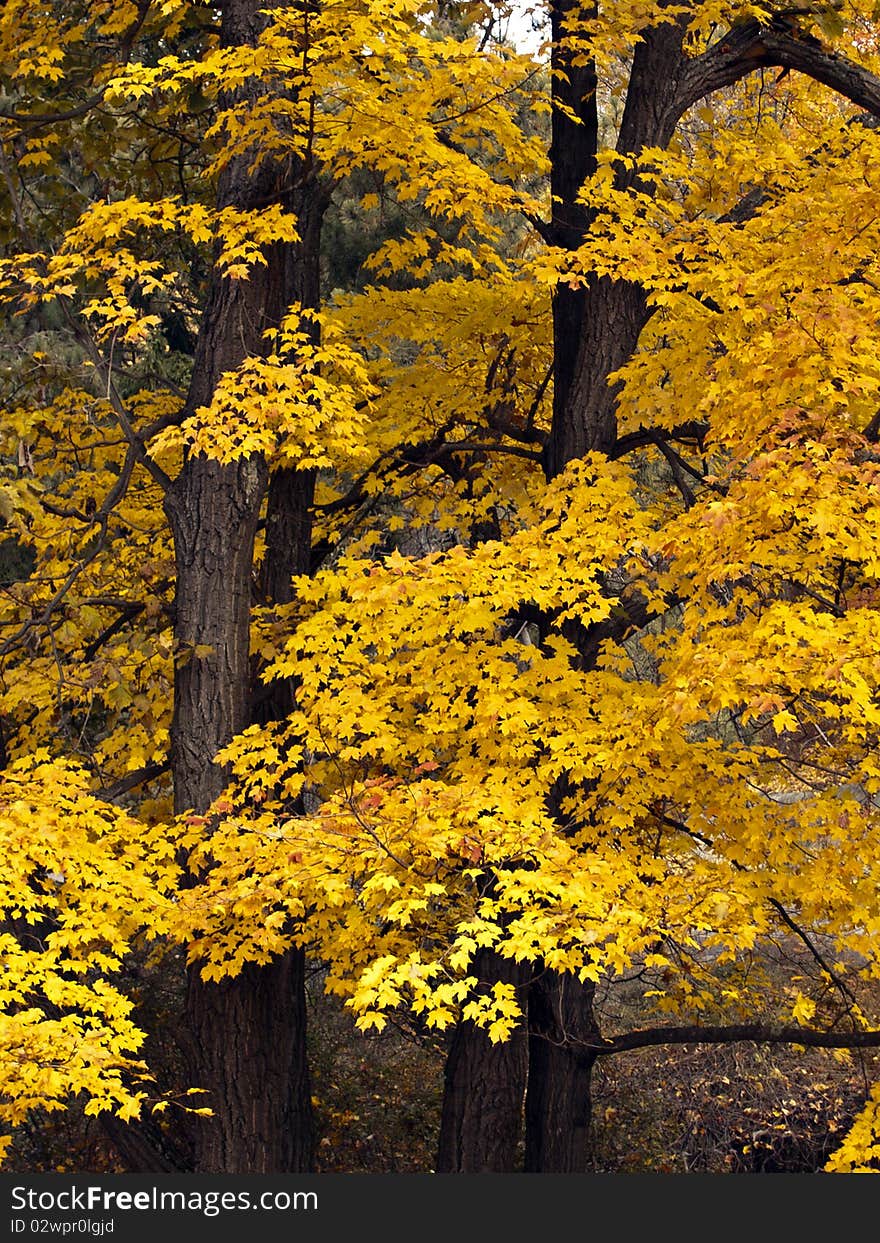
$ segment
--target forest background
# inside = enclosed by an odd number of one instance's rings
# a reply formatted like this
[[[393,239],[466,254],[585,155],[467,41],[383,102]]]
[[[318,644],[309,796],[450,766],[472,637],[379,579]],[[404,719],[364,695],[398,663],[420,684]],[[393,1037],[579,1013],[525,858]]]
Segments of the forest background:
[[[500,5],[383,0],[7,3],[0,14],[1,557],[0,834],[3,842],[0,1109],[11,1168],[270,1173],[289,1171],[877,1170],[880,1138],[873,1060],[878,1026],[880,432],[877,11],[862,0],[800,5],[555,0],[536,17],[535,52],[516,49],[527,16]]]

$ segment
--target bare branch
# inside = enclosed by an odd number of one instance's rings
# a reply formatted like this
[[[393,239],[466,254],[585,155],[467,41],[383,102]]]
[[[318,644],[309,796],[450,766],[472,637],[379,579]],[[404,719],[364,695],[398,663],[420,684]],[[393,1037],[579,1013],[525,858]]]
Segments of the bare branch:
[[[672,429],[640,427],[637,431],[618,437],[610,457],[616,460],[637,449],[657,444],[658,440],[669,441],[695,442],[700,446],[709,429],[708,423],[693,420],[686,422]]]
[[[142,602],[131,601],[124,604],[121,608],[116,618],[93,640],[85,648],[84,656],[85,660],[92,660],[102,646],[120,630],[125,624],[139,615],[147,606]]]
[[[706,95],[732,85],[745,76],[762,68],[776,67],[803,73],[833,90],[875,116],[880,116],[880,78],[842,54],[826,50],[818,40],[793,33],[789,24],[781,20],[766,27],[753,20],[735,26],[717,43],[704,53],[687,62],[680,83],[676,102],[681,114]]]
[[[112,785],[101,789],[100,794],[111,802],[125,793],[162,775],[170,769],[170,760],[151,763],[136,771],[128,774]]]
[[[690,510],[696,503],[696,496],[685,478],[682,468],[683,460],[671,450],[662,437],[656,435],[652,438],[655,445],[666,460],[670,467],[673,479],[682,497],[686,509]]]
[[[666,1026],[636,1030],[613,1037],[592,1048],[598,1057],[660,1045],[725,1044],[744,1042],[764,1044],[787,1044],[811,1047],[848,1049],[880,1047],[880,1030],[838,1032],[769,1024],[756,1023],[710,1026],[695,1025],[676,1027]]]
[[[542,462],[542,455],[540,451],[528,449],[522,445],[507,445],[495,442],[475,442],[465,441],[448,442],[442,447],[444,452],[490,452],[503,453],[538,462]]]

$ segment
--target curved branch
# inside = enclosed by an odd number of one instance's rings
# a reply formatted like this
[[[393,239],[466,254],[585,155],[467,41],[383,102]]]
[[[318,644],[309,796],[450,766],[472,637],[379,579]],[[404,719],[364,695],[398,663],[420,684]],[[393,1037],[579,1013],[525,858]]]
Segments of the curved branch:
[[[709,430],[709,423],[691,419],[671,429],[641,425],[636,431],[619,436],[609,456],[616,460],[637,449],[656,444],[658,439],[695,442],[700,446]]]
[[[880,78],[844,55],[827,50],[818,40],[808,36],[797,36],[782,21],[768,27],[755,22],[747,22],[733,28],[726,36],[704,53],[690,60],[679,82],[676,102],[682,114],[706,95],[732,85],[757,69],[775,67],[802,73],[827,86],[874,116],[880,116]]]
[[[84,659],[88,661],[92,660],[104,644],[120,631],[125,625],[143,612],[146,607],[145,603],[135,601],[123,602],[115,619],[108,624],[84,649]]]
[[[170,767],[170,760],[166,759],[162,761],[151,762],[140,769],[127,775],[112,785],[103,787],[99,792],[101,796],[112,802],[131,790],[149,782],[169,771]]]
[[[0,109],[0,121],[11,121],[21,125],[36,128],[42,126],[56,124],[79,118],[101,103],[106,92],[106,87],[103,87],[79,104],[59,112],[49,113],[24,113],[11,109]]]
[[[719,1044],[746,1042],[765,1044],[789,1044],[823,1048],[880,1048],[880,1030],[833,1032],[802,1028],[753,1023],[736,1025],[666,1027],[648,1028],[629,1032],[606,1040],[594,1048],[595,1056],[604,1056],[658,1045]]]

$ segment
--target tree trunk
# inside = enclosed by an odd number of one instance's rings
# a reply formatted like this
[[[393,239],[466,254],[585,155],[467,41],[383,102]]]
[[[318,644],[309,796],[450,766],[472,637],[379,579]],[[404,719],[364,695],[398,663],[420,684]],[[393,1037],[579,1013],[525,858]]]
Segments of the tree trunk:
[[[572,0],[556,0],[551,6],[552,53],[551,62],[553,103],[550,150],[552,211],[549,236],[553,244],[570,249],[579,247],[590,226],[590,213],[578,200],[578,192],[596,170],[599,123],[596,94],[597,78],[594,64],[586,57],[573,57],[565,42],[565,23],[570,14],[581,15],[580,6]],[[554,291],[552,308],[554,345],[553,428],[565,427],[585,313],[586,291],[561,283]],[[547,459],[562,460],[563,447],[550,444],[546,451]],[[554,465],[548,468],[551,479],[563,467]],[[573,59],[586,63],[571,64]]]
[[[175,688],[172,730],[172,761],[176,810],[203,812],[224,787],[224,772],[213,762],[217,751],[248,725],[250,586],[255,532],[266,483],[266,464],[259,458],[244,459],[227,466],[201,456],[191,458],[165,501],[174,534],[177,571],[175,610]]]
[[[248,632],[253,539],[265,484],[265,465],[254,459],[228,466],[193,458],[171,510],[178,559],[177,636],[182,651],[175,677],[175,710],[172,748],[176,809],[204,810],[223,787],[224,773],[212,760],[218,749],[249,722],[249,661]],[[262,967],[249,965],[235,978],[216,983],[202,981],[198,963],[189,969],[185,1010],[191,1082],[206,1089],[214,1117],[195,1127],[195,1169],[200,1172],[269,1173],[309,1169],[310,1157],[309,1095],[304,1050],[305,1022],[301,955],[295,954]],[[196,644],[211,649],[206,655],[195,652]]]
[[[547,970],[534,977],[529,990],[529,1064],[526,1108],[525,1172],[530,1173],[584,1173],[588,1162],[591,1115],[591,1075],[596,1053],[589,1047],[597,1041],[598,1028],[593,1015],[594,988],[571,975]]]
[[[309,1083],[305,1041],[306,1023],[302,952],[293,951],[263,967],[247,963],[239,976],[207,985],[191,974],[187,1002],[188,1035],[196,1047],[204,1051],[199,1060],[203,1083],[210,1083],[209,1103],[215,1114],[211,1119],[198,1119],[195,1129],[196,1167],[198,1172],[265,1174],[309,1171],[312,1160]]]
[[[233,1030],[249,1029],[261,1045],[245,1072],[249,1079],[249,1096],[242,1096],[243,1103],[263,1101],[262,1111],[254,1114],[253,1132],[248,1137],[247,1168],[257,1172],[310,1171],[313,1158],[313,1135],[310,1079],[306,1053],[307,1018],[305,988],[306,960],[304,950],[294,946],[281,958],[262,968],[250,967],[242,977],[243,994],[230,999],[232,1006],[243,1007],[240,1023]],[[311,572],[312,512],[316,472],[285,467],[274,471],[269,480],[266,506],[265,555],[259,575],[260,597],[265,604],[285,604],[293,600],[292,577]],[[305,310],[318,308],[320,293],[320,242],[322,221],[329,196],[304,170],[294,179],[301,184],[289,202],[298,219],[299,242],[278,258],[286,269],[284,305],[297,303]],[[284,719],[293,710],[295,693],[290,680],[271,682],[263,695],[253,697],[250,716],[253,723]],[[265,1101],[277,1098],[281,1108],[274,1114],[266,1111]],[[241,1073],[240,1058],[230,1057],[230,1070]],[[313,324],[312,335],[316,340],[319,330]],[[213,1154],[222,1161],[223,1152]]]
[[[642,330],[649,317],[646,295],[639,285],[603,276],[592,281],[583,296],[583,309],[574,360],[569,359],[556,401],[560,417],[554,417],[545,455],[546,476],[551,480],[571,462],[593,451],[611,454],[617,438],[616,408],[619,386],[609,384],[608,377],[632,357]],[[571,340],[567,336],[555,343],[560,351],[571,349]]]
[[[445,1067],[445,1076],[437,1166],[437,1173],[510,1173],[518,1167],[522,1130],[522,1114],[527,1072],[527,1046],[524,1026],[520,1026],[508,1042],[492,1044],[486,1032],[469,1021],[458,1023],[453,1033]],[[498,981],[516,984],[521,1004],[525,1002],[525,968],[487,948],[477,952],[474,967],[475,974],[487,987]]]
[[[254,539],[267,485],[267,464],[255,456],[226,465],[198,456],[189,458],[166,499],[177,561],[175,703],[171,744],[176,809],[203,812],[224,787],[225,773],[213,760],[218,750],[252,721],[249,631]],[[310,1095],[305,1053],[305,1012],[302,953],[295,951],[265,966],[248,965],[237,977],[217,983],[202,981],[197,963],[187,971],[186,1043],[192,1085],[204,1088],[214,1116],[194,1125],[195,1169],[200,1172],[265,1174],[308,1170],[311,1165]],[[298,256],[293,246],[277,244],[266,249],[266,265],[255,265],[246,281],[229,281],[214,273],[197,344],[187,410],[209,404],[220,375],[265,349],[263,331],[276,326],[298,293],[290,284]],[[277,201],[309,211],[300,167],[264,159],[255,170],[248,154],[231,159],[219,178],[217,206],[249,211]],[[261,0],[226,0],[222,8],[221,45],[255,45],[265,22]],[[295,482],[295,516],[307,513],[314,479],[308,474]],[[222,107],[258,99],[259,87],[251,82],[221,101]],[[294,539],[296,561],[309,538],[308,524]],[[278,522],[281,539],[289,535],[290,523]],[[271,571],[280,582],[284,569]]]
[[[617,388],[607,378],[631,358],[650,314],[645,291],[636,283],[604,276],[590,279],[580,291],[561,285],[554,294],[554,407],[544,465],[548,481],[589,452],[611,453],[617,440]],[[588,1160],[591,1111],[591,1076],[596,1054],[590,1050],[600,1034],[593,1010],[594,986],[548,969],[534,977],[529,990],[529,1057],[526,1126],[525,1169],[529,1172],[584,1172]],[[550,232],[555,243],[574,249],[580,245],[592,222],[589,210],[576,201],[582,185],[595,170],[598,139],[592,66],[554,76],[554,139],[552,149],[553,218]],[[675,105],[683,63],[681,26],[665,23],[646,32],[635,53],[618,146],[620,152],[636,153],[646,146],[668,144],[678,118]],[[590,668],[597,646],[590,630],[570,625],[567,635],[578,649],[580,667]],[[554,42],[563,28],[568,0],[555,0]],[[573,124],[565,114],[575,112],[582,124]],[[548,794],[551,806],[559,800],[560,791]],[[625,184],[629,174],[622,173],[618,182]]]

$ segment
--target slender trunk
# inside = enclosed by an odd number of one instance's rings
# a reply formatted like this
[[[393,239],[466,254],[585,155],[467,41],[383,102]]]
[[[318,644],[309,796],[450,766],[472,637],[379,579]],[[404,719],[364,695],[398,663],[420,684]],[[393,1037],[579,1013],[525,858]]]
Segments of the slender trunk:
[[[527,1045],[524,1027],[520,1027],[508,1042],[492,1044],[485,1031],[467,1021],[458,1024],[453,1033],[446,1061],[444,1089],[437,1163],[437,1173],[502,1173],[514,1171],[518,1167],[522,1128],[522,1114],[527,1072]],[[476,975],[487,987],[498,981],[515,984],[523,1004],[526,973],[522,966],[488,949],[478,951],[474,967]]]
[[[548,480],[556,477],[569,463],[593,451],[610,454],[616,444],[618,386],[609,383],[609,376],[631,359],[650,313],[645,291],[636,283],[604,276],[591,278],[581,291],[560,286],[554,297],[554,409],[544,465]],[[594,987],[571,976],[550,970],[537,973],[529,989],[529,1057],[525,1169],[530,1172],[572,1173],[585,1170],[588,1160],[591,1107],[590,1083],[599,1028],[594,1015]],[[571,73],[554,81],[553,191],[554,195],[553,237],[561,245],[577,248],[591,225],[590,212],[576,200],[581,187],[596,168],[598,128],[580,96],[589,81],[589,69],[582,65],[579,79]],[[646,31],[635,53],[618,146],[620,152],[636,153],[647,146],[668,144],[678,119],[675,104],[685,61],[682,51],[682,26],[670,22]],[[571,625],[568,636],[578,649],[580,667],[591,668],[597,650],[591,630]],[[575,109],[584,121],[577,127],[565,118]],[[621,172],[618,183],[624,187],[631,174]],[[558,791],[550,793],[551,805],[558,800]]]
[[[249,968],[232,1003],[242,1009],[240,1026],[250,1030],[259,1042],[256,1063],[244,1068],[232,1061],[231,1072],[250,1076],[251,1095],[242,1102],[278,1099],[281,1109],[276,1115],[257,1112],[249,1138],[248,1168],[256,1170],[260,1161],[264,1172],[311,1170],[313,1157],[313,1134],[310,1079],[306,1051],[307,1015],[305,987],[306,961],[304,950],[295,946],[264,968]],[[266,507],[265,554],[258,578],[261,599],[267,604],[284,604],[293,600],[292,577],[310,572],[315,471],[286,467],[275,470],[269,480]],[[286,270],[284,302],[315,310],[319,302],[319,266],[321,227],[328,199],[320,186],[304,173],[290,206],[297,216],[300,241],[279,257]],[[250,716],[253,723],[283,719],[294,709],[294,689],[289,680],[271,682],[263,697],[253,697]]]

